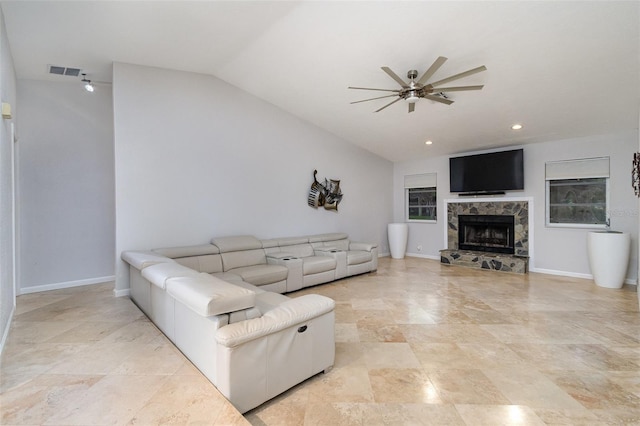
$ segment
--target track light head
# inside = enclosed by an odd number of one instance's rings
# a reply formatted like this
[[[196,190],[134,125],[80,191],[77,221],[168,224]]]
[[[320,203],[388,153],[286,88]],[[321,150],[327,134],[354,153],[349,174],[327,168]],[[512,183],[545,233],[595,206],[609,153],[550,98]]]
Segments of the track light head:
[[[89,79],[86,78],[86,73],[82,73],[82,77],[83,77],[81,81],[84,83],[84,89],[88,92],[94,92],[95,89],[94,86]]]

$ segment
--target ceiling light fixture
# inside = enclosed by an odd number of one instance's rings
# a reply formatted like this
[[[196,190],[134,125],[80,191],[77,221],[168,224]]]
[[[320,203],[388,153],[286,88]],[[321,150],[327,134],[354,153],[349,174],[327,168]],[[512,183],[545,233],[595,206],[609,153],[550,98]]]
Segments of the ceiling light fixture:
[[[417,102],[419,99],[418,92],[414,90],[411,90],[407,95],[407,96],[405,99],[407,102],[412,104]]]
[[[523,128],[524,127],[520,124],[515,124],[511,126],[511,129],[514,130],[519,130]]]
[[[432,145],[433,142],[431,140],[427,140],[425,143],[427,145]]]
[[[81,81],[84,83],[84,89],[88,92],[94,92],[95,89],[94,86],[89,79],[86,78],[86,73],[82,73],[82,77],[83,77]]]

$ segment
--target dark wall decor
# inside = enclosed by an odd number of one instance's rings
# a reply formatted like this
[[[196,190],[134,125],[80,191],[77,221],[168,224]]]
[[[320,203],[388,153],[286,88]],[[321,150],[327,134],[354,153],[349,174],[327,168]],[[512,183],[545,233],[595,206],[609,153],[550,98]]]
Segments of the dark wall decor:
[[[320,183],[316,178],[317,170],[314,170],[313,176],[315,181],[311,184],[311,186],[308,197],[308,205],[315,208],[323,207],[327,210],[332,210],[336,211],[343,195],[340,188],[340,180],[329,179],[331,180],[324,179],[324,183]]]
[[[632,185],[634,192],[637,197],[640,197],[640,151],[634,154],[632,165]]]

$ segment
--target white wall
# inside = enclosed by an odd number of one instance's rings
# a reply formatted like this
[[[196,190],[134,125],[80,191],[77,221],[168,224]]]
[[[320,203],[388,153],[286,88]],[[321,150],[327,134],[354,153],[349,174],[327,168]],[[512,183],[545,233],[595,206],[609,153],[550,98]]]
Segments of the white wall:
[[[14,118],[10,120],[0,118],[0,352],[1,352],[8,333],[11,320],[15,307],[15,278],[14,273],[15,269],[14,234],[14,210],[15,206],[13,193],[14,183],[14,146],[11,128],[12,123],[16,121],[17,110],[16,99],[16,82],[13,61],[7,38],[3,14],[0,9],[0,98],[2,102],[11,104]]]
[[[87,93],[77,79],[70,82],[56,82],[25,80],[18,80],[18,93],[21,109],[19,132],[18,184],[20,193],[20,213],[19,218],[20,238],[19,273],[20,293],[24,293],[113,280],[114,273],[114,252],[115,242],[114,205],[113,127],[111,86],[98,86],[94,93]]]
[[[281,237],[340,231],[349,233],[351,239],[379,242],[382,253],[387,252],[386,227],[392,216],[392,164],[212,76],[116,63],[114,67],[114,107],[116,186],[116,256],[125,250],[142,250],[160,247],[206,243],[214,236],[250,234],[260,238]],[[314,169],[318,169],[318,178],[340,179],[344,196],[337,213],[307,206],[307,197]],[[124,262],[118,261],[117,266],[116,294],[126,293],[128,279]]]
[[[638,132],[588,137],[522,146],[525,158],[525,190],[509,192],[506,196],[532,197],[534,204],[534,232],[532,236],[534,247],[534,271],[581,277],[591,277],[587,258],[586,245],[587,229],[545,228],[545,181],[544,176],[545,162],[550,161],[606,156],[610,157],[611,176],[610,181],[610,209],[612,229],[629,232],[633,241],[629,267],[627,273],[627,279],[634,282],[637,278],[638,204],[631,187],[631,162],[638,145]],[[446,224],[446,214],[443,210],[443,200],[458,196],[449,192],[449,155],[427,159],[395,163],[394,169],[394,221],[404,221],[404,194],[403,183],[404,175],[436,172],[438,181],[438,221],[434,224],[411,223],[407,251],[409,255],[422,256],[439,259],[439,250],[446,247],[444,228]],[[417,245],[423,245],[423,251],[417,252]]]

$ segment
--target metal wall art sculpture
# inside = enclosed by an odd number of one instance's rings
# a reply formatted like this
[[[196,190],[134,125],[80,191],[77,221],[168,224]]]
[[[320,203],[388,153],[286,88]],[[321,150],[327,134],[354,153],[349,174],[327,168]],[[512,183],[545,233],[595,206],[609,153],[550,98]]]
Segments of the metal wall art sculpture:
[[[329,179],[331,180],[324,179],[324,183],[320,183],[316,178],[317,170],[314,170],[313,176],[315,181],[311,184],[311,186],[308,197],[308,205],[315,208],[323,207],[327,210],[332,210],[336,211],[343,195],[340,188],[340,180]]]
[[[637,197],[640,197],[640,152],[636,152],[638,153],[634,153],[632,165],[632,185],[634,192]]]

